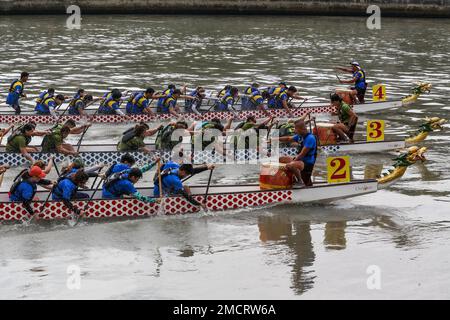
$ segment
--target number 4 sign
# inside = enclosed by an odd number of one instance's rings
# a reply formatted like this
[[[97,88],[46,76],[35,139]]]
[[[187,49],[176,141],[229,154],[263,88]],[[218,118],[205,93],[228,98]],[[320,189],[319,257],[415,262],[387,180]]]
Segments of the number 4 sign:
[[[379,84],[378,85],[374,85],[372,88],[373,97],[373,101],[376,102],[382,101],[386,101],[386,89],[385,85]]]
[[[331,157],[327,158],[327,179],[328,183],[341,183],[350,182],[350,156],[343,156],[341,157]]]
[[[383,120],[368,120],[367,123],[367,142],[369,142],[384,141],[384,137],[385,123]]]

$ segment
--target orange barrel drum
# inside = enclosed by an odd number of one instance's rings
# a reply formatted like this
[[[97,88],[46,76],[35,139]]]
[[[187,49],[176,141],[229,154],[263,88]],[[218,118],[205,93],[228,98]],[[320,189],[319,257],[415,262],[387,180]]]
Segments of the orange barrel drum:
[[[293,184],[293,173],[287,170],[285,164],[277,163],[269,163],[261,165],[260,174],[260,189],[264,190],[269,189],[287,189],[292,188]]]
[[[313,130],[313,134],[317,136],[319,140],[321,145],[336,144],[337,140],[336,136],[332,130],[332,128],[334,124],[328,123],[317,123],[315,128]]]

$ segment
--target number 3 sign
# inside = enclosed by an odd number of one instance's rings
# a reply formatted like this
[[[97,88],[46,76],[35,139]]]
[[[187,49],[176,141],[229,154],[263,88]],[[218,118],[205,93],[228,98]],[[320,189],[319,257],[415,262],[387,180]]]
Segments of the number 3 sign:
[[[367,141],[369,142],[384,141],[384,137],[385,123],[383,120],[368,120],[367,123]]]
[[[327,158],[327,179],[328,183],[339,183],[350,182],[350,156],[343,156],[341,157],[331,157]]]

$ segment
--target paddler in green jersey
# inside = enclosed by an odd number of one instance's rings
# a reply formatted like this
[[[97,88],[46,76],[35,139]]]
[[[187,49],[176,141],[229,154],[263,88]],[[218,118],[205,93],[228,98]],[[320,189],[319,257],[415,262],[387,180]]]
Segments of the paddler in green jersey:
[[[148,125],[144,123],[140,123],[134,127],[124,132],[121,141],[118,143],[117,150],[121,152],[127,152],[140,151],[145,153],[149,153],[151,151],[146,145],[144,141],[145,137],[151,136],[157,133],[161,129],[162,125],[154,129],[150,129]]]
[[[29,152],[38,152],[38,149],[35,147],[28,147],[31,141],[33,136],[42,136],[50,134],[50,131],[39,131],[35,130],[37,124],[30,122],[20,127],[16,130],[8,137],[6,147],[6,152],[16,153],[20,153],[28,160],[32,162],[34,161]]]
[[[337,94],[333,94],[331,97],[331,104],[336,108],[336,112],[332,114],[339,116],[339,122],[334,125],[332,129],[340,141],[348,142],[353,144],[353,138],[358,118],[350,106],[344,102],[341,97]]]
[[[42,152],[59,153],[66,155],[77,155],[78,153],[72,145],[63,141],[70,134],[79,134],[92,125],[90,123],[77,127],[75,121],[70,119],[63,124],[58,124],[50,129],[51,133],[50,135],[45,136],[42,142]]]
[[[238,142],[245,138],[249,136],[249,132],[245,132],[251,129],[255,130],[254,132],[257,136],[257,146],[255,146],[258,150],[259,144],[259,135],[258,130],[263,129],[269,130],[268,124],[273,122],[274,117],[272,116],[268,118],[262,122],[258,124],[255,116],[250,114],[245,121],[237,125],[234,133],[236,136],[234,140],[235,147],[238,148]],[[249,148],[249,142],[245,141],[245,149]]]
[[[220,153],[224,152],[222,141],[218,137],[218,133],[221,133],[225,137],[227,130],[231,129],[232,119],[228,119],[225,125],[226,126],[222,125],[220,119],[216,118],[206,121],[198,121],[192,123],[188,130],[192,137],[193,147],[194,151],[203,151],[207,146],[213,145],[215,150]]]

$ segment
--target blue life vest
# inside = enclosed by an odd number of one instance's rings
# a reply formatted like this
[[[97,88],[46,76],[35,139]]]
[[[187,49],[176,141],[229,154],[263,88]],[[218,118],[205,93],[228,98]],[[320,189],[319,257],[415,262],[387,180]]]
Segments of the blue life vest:
[[[355,78],[359,76],[359,78],[355,83],[355,88],[362,89],[360,90],[365,90],[367,87],[365,71],[361,68],[359,68],[359,70],[354,73],[353,72],[353,77]]]

